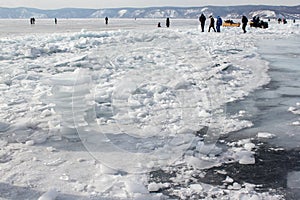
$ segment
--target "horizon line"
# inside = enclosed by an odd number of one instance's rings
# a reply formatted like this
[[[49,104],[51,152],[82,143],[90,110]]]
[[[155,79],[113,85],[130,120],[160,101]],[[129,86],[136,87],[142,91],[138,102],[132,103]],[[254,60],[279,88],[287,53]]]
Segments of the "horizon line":
[[[137,9],[156,8],[193,8],[212,7],[232,7],[251,6],[262,6],[281,7],[295,7],[300,6],[300,4],[298,5],[291,6],[281,5],[277,5],[259,4],[248,4],[246,5],[232,5],[228,6],[224,5],[214,5],[196,6],[155,6],[137,7],[111,7],[95,8],[77,7],[71,7],[53,8],[49,9],[45,8],[27,7],[26,6],[12,7],[0,7],[0,8],[11,9],[25,8],[29,9],[48,10],[52,10],[71,9],[84,9],[91,10],[110,9]]]

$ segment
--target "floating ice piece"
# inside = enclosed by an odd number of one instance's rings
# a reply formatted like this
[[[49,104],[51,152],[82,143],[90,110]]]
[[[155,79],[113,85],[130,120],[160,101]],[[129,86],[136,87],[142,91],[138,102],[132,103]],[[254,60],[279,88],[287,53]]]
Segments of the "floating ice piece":
[[[47,149],[46,147],[47,151],[51,152],[55,152],[57,150],[53,147],[47,147]]]
[[[28,146],[33,146],[34,144],[34,140],[29,140],[28,142],[27,140],[25,144]]]
[[[268,138],[268,139],[276,137],[274,136],[276,135],[266,132],[258,132],[257,135],[258,138]]]
[[[197,193],[200,193],[203,189],[203,187],[199,184],[191,184],[190,187],[190,189]]]
[[[148,193],[148,191],[145,187],[145,186],[140,183],[131,181],[126,181],[125,183],[125,187],[127,191],[127,192],[131,193],[135,193],[146,194]]]
[[[251,164],[255,164],[255,159],[252,152],[250,151],[239,151],[241,152],[237,152],[237,155],[239,159],[239,164],[246,165]]]
[[[239,160],[239,164],[240,164],[244,165],[255,164],[255,158],[250,156],[244,156]]]
[[[195,168],[200,169],[205,169],[212,168],[212,167],[220,165],[219,161],[213,158],[212,159],[204,160],[204,158],[202,158],[202,159],[191,156],[186,156],[185,160],[187,163]]]
[[[160,190],[161,189],[166,188],[170,186],[168,183],[160,183],[162,182],[158,183],[152,182],[148,185],[148,191],[151,192],[156,192]]]
[[[51,189],[49,190],[41,196],[40,196],[38,200],[55,200],[58,195],[58,193],[56,189]]]
[[[241,189],[241,185],[236,182],[234,182],[232,188],[232,189],[236,190],[240,190]]]
[[[296,121],[291,123],[293,124],[291,125],[298,126],[300,125],[300,121]]]
[[[70,179],[70,178],[67,174],[63,174],[60,176],[60,180],[69,181]]]
[[[244,143],[244,148],[249,151],[250,151],[255,148],[255,144],[250,142],[245,144]]]
[[[289,107],[288,111],[292,112],[294,114],[300,115],[300,109],[298,109],[295,107]]]
[[[57,159],[46,163],[43,163],[47,166],[57,166],[65,162],[66,161],[60,158]]]
[[[246,112],[245,110],[240,110],[239,113],[240,116],[242,116],[247,113]]]
[[[226,183],[231,183],[235,181],[230,177],[228,175],[225,180],[222,181]]]

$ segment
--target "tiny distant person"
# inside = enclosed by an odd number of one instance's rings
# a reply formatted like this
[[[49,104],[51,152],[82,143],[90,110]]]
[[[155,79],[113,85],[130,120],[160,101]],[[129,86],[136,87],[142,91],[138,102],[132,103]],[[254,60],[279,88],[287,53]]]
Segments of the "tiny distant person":
[[[287,21],[284,17],[283,22],[283,24],[287,24]]]
[[[242,18],[242,29],[244,33],[248,32],[246,31],[246,27],[248,22],[248,18],[247,17],[243,15]]]
[[[297,20],[293,19],[293,23],[296,23],[296,21]]]
[[[208,32],[210,32],[210,30],[212,27],[215,33],[216,31],[216,30],[214,26],[215,21],[212,15],[209,16],[210,20],[210,23]]]
[[[217,32],[221,32],[220,28],[222,25],[222,19],[219,15],[217,18],[216,26]]]
[[[168,17],[166,20],[166,27],[168,27],[169,29],[170,25],[170,19]]]
[[[35,24],[35,18],[33,17],[31,18],[30,19],[30,24]]]
[[[201,24],[201,28],[202,32],[204,32],[204,28],[206,19],[205,14],[204,16],[203,12],[199,18],[200,24]]]
[[[55,24],[57,24],[57,18],[54,19]]]
[[[280,24],[282,20],[280,19],[282,18],[278,18],[278,24]]]
[[[157,26],[158,28],[161,27],[161,23],[159,21]]]
[[[108,17],[105,17],[105,24],[108,25]]]

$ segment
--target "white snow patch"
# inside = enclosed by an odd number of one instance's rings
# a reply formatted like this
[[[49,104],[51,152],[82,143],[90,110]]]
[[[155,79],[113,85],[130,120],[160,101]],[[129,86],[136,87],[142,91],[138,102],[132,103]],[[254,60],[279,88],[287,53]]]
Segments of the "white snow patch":
[[[258,132],[257,135],[258,138],[265,138],[270,139],[275,137],[275,135],[271,133],[265,132]]]
[[[58,193],[56,189],[51,189],[49,190],[41,196],[37,199],[39,200],[55,200],[57,197],[59,193]]]

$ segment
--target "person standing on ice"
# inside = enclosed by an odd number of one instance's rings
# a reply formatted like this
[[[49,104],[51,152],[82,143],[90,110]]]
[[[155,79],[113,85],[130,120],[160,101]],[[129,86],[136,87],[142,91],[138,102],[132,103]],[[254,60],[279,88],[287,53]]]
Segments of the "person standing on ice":
[[[209,16],[210,20],[210,23],[208,32],[210,32],[210,30],[212,27],[215,33],[216,31],[214,25],[215,21],[212,15]]]
[[[170,23],[170,19],[168,17],[166,20],[166,27],[168,27],[169,29]]]
[[[219,17],[218,15],[217,20],[216,26],[217,32],[220,32],[220,28],[222,24],[222,20],[220,16]]]
[[[199,18],[199,20],[201,24],[201,28],[202,32],[204,32],[204,28],[206,19],[205,14],[204,16],[203,12]]]
[[[246,27],[248,22],[248,18],[247,17],[243,15],[242,18],[242,29],[244,33],[248,32],[246,31]]]
[[[57,18],[54,19],[55,24],[57,24]]]
[[[108,25],[108,17],[105,17],[105,24]]]

